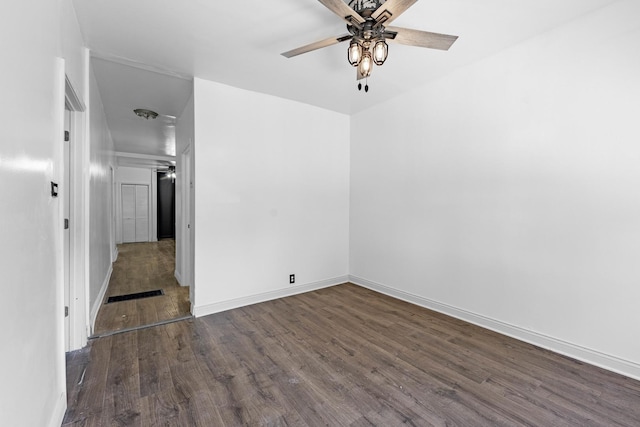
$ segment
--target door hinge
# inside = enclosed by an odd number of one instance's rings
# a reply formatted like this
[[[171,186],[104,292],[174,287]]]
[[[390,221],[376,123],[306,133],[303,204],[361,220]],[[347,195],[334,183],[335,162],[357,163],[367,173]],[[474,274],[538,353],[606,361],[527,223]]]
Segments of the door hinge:
[[[69,229],[69,220],[70,219],[66,218],[64,220],[64,230]]]
[[[67,306],[65,306],[64,312],[64,316],[67,317],[69,316],[69,307]]]
[[[70,135],[69,131],[64,131],[64,140],[65,142],[69,142],[70,140]]]

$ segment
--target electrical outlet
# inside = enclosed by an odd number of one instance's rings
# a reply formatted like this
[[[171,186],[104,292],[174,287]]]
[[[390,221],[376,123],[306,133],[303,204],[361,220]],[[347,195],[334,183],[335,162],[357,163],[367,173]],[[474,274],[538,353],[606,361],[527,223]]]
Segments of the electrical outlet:
[[[295,282],[295,274],[290,274],[289,279],[290,284],[294,284]]]

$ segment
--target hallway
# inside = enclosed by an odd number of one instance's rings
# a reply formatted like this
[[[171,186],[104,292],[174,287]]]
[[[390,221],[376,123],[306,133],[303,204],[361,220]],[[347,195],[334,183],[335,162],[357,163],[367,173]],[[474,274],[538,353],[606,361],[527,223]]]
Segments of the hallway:
[[[122,244],[118,246],[119,256],[113,266],[113,272],[103,302],[98,313],[95,325],[94,335],[100,335],[110,332],[147,325],[190,315],[189,288],[180,286],[174,276],[175,266],[175,239],[166,239],[156,242],[134,243]],[[109,297],[125,295],[149,291],[161,289],[164,295],[107,303]]]

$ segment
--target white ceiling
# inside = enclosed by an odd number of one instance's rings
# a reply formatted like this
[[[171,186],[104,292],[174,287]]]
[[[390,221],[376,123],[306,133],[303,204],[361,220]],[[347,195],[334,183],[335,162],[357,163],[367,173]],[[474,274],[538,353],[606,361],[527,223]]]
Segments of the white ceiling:
[[[119,166],[147,166],[168,165],[170,160],[162,157],[175,156],[175,130],[176,118],[180,116],[189,99],[193,85],[191,80],[176,77],[93,57],[92,65],[104,107],[107,121],[117,153],[132,153],[148,155],[146,157],[121,155],[117,157]],[[132,110],[140,108],[149,109],[160,114],[156,119],[146,119],[137,116]]]
[[[420,0],[392,24],[398,26],[455,35],[460,37],[448,52],[390,44],[388,61],[381,67],[375,67],[369,81],[370,93],[356,90],[355,70],[346,61],[346,42],[286,60],[280,53],[317,40],[347,33],[344,23],[316,0],[223,1],[219,0],[73,0],[85,41],[96,57],[93,62],[109,125],[119,151],[164,154],[173,153],[164,145],[166,136],[157,123],[147,128],[130,111],[134,108],[148,108],[167,115],[178,116],[186,103],[191,90],[190,78],[194,76],[314,105],[347,114],[355,113],[433,80],[455,69],[488,56],[610,3],[615,0]],[[150,145],[144,135],[155,135],[155,145]],[[147,70],[161,71],[169,75],[153,73]],[[138,134],[133,130],[139,124]]]

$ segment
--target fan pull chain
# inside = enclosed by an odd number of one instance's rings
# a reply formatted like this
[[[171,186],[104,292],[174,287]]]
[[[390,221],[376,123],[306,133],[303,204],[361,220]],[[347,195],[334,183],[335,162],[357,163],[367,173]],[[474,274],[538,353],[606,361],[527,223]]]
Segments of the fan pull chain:
[[[365,84],[364,88],[365,92],[367,92],[369,91],[368,80],[368,78],[365,82]],[[359,82],[357,86],[358,90],[361,91],[362,89],[362,84]]]

